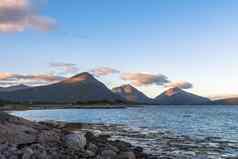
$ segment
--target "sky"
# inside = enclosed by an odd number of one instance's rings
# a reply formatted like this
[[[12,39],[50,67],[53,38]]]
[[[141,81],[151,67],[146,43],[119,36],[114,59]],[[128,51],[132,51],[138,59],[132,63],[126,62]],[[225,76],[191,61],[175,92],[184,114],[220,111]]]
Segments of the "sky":
[[[153,98],[169,87],[178,86],[191,92],[206,96],[223,96],[238,95],[237,53],[238,31],[238,0],[126,0],[61,0],[0,0],[0,83],[3,87],[12,82],[33,84],[37,83],[44,84],[62,79],[80,72],[89,71],[106,84],[109,88],[123,84],[130,83]]]

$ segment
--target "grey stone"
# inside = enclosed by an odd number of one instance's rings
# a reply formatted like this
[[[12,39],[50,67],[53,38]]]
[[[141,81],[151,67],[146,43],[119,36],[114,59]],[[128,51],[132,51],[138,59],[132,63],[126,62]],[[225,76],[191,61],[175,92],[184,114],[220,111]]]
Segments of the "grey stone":
[[[38,141],[42,143],[57,142],[61,141],[60,140],[60,137],[58,133],[54,131],[50,130],[52,131],[43,131],[39,134]]]
[[[115,152],[111,150],[106,150],[102,151],[101,155],[102,159],[115,159],[116,155],[117,155],[116,152]]]
[[[34,152],[33,151],[31,148],[26,148],[23,153],[22,159],[30,159]]]
[[[70,147],[68,148],[77,149],[84,149],[87,143],[87,141],[84,135],[85,134],[81,134],[71,133],[73,134],[69,134],[64,137],[64,139],[66,146]]]
[[[87,149],[95,153],[96,153],[98,149],[96,145],[92,143],[89,143]]]
[[[92,151],[88,150],[86,152],[89,157],[92,157],[96,156],[96,153]]]
[[[136,157],[134,153],[132,152],[124,152],[120,153],[117,157],[117,159],[136,159]]]
[[[6,157],[4,155],[0,154],[0,159],[6,159]]]

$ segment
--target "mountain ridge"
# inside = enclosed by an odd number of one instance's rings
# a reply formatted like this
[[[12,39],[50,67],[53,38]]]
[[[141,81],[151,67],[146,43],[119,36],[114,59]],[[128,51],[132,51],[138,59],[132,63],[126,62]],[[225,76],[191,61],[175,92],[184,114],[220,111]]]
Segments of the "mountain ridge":
[[[153,99],[150,98],[145,95],[145,94],[134,87],[128,84],[124,85],[121,86],[117,87],[116,87],[112,89],[113,92],[125,98],[130,102],[141,104],[154,104]]]
[[[0,92],[0,99],[8,101],[23,102],[28,102],[32,103],[36,102],[57,103],[78,103],[83,102],[83,103],[99,101],[117,102],[118,101],[126,101],[125,99],[115,94],[102,83],[92,76],[91,74],[85,72],[76,75],[72,77],[56,83],[44,86],[33,87],[25,90],[19,90],[11,92]]]
[[[164,105],[199,105],[208,104],[212,101],[211,100],[205,97],[199,96],[185,91],[177,87],[172,87],[174,88],[170,88],[155,98],[155,100],[159,103],[157,104]]]

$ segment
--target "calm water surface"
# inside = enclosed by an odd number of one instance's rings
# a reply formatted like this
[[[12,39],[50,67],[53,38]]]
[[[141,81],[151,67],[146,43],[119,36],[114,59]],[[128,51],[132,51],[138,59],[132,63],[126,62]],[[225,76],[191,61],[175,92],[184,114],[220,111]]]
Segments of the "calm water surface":
[[[36,110],[24,111],[12,112],[12,114],[26,118],[32,120],[40,121],[47,120],[54,120],[72,122],[102,123],[126,124],[130,127],[136,128],[138,127],[143,128],[147,130],[168,130],[176,133],[179,135],[186,135],[200,137],[205,137],[210,136],[217,137],[221,137],[225,139],[238,141],[238,106],[147,106],[143,107],[139,107],[123,109],[68,109],[46,110]]]

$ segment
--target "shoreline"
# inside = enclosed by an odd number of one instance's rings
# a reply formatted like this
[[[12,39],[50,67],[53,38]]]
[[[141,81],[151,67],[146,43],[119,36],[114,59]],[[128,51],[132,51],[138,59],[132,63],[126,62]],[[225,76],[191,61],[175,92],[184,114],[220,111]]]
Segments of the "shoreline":
[[[77,159],[75,158],[85,159],[150,159],[149,155],[145,154],[142,148],[133,146],[130,143],[118,140],[109,140],[110,136],[101,134],[100,135],[96,135],[89,131],[82,131],[82,126],[86,124],[79,123],[73,127],[71,126],[73,125],[60,122],[33,122],[19,117],[13,116],[3,112],[0,112],[0,135],[2,136],[0,139],[0,158],[29,159],[71,159]],[[77,129],[77,131],[73,131],[72,127],[73,128]]]
[[[32,155],[38,153],[39,146],[45,153],[42,159],[48,156],[50,158],[52,154],[55,150],[60,151],[57,157],[66,153],[66,157],[70,159],[76,158],[79,156],[86,159],[93,159],[105,155],[111,155],[108,159],[155,159],[159,158],[182,159],[218,159],[234,159],[238,157],[238,142],[234,142],[226,141],[220,138],[214,137],[207,137],[202,139],[198,139],[187,136],[181,135],[180,136],[167,131],[152,131],[140,129],[132,129],[125,125],[111,124],[104,124],[82,123],[78,122],[76,123],[68,122],[52,121],[34,122],[0,112],[0,128],[1,126],[0,133],[3,137],[0,141],[0,156],[2,152],[1,147],[7,147],[7,150],[3,150],[14,156],[14,153],[10,151],[12,148],[24,155],[25,151],[30,149]],[[70,134],[70,143],[64,138]],[[118,158],[121,154],[125,158]],[[74,154],[70,156],[69,152]],[[95,152],[90,151],[92,148]],[[51,152],[49,154],[45,152]]]
[[[109,135],[111,140],[118,140],[130,143],[134,146],[138,146],[142,148],[147,155],[148,153],[150,157],[155,159],[158,158],[183,159],[229,159],[238,159],[238,141],[230,141],[217,137],[211,137],[196,138],[185,135],[177,135],[171,132],[167,131],[143,131],[143,129],[133,129],[128,127],[124,125],[112,124],[101,124],[81,123],[81,130],[93,132],[99,134]],[[69,123],[68,127],[76,128],[78,123]]]
[[[134,147],[141,148],[148,159],[158,159],[162,158],[179,159],[216,159],[218,158],[223,159],[234,159],[238,158],[238,142],[234,142],[222,139],[218,137],[214,137],[194,138],[189,136],[183,135],[177,135],[168,131],[151,131],[145,132],[141,129],[131,129],[125,125],[119,124],[107,124],[101,123],[97,124],[91,123],[73,123],[52,121],[42,122],[43,123],[50,123],[54,125],[58,125],[64,129],[69,131],[78,132],[89,132],[97,136],[107,136],[110,141],[120,141],[131,144]]]
[[[0,111],[19,111],[38,110],[44,110],[63,109],[119,109],[134,108],[147,107],[145,106],[154,107],[168,106],[166,107],[176,106],[180,107],[181,106],[191,106],[189,105],[147,105],[137,104],[119,105],[121,104],[115,105],[108,105],[102,104],[97,105],[91,104],[93,105],[80,105],[62,104],[48,104],[30,105],[16,104],[12,104],[10,105],[0,106]],[[205,105],[208,106],[212,106],[210,107],[219,106],[229,106],[233,107],[238,106],[238,105]],[[190,105],[193,106],[197,106],[195,105]],[[201,106],[203,106],[202,104]]]
[[[124,109],[129,107],[131,106],[119,105],[99,105],[101,106],[93,105],[61,105],[36,105],[32,106],[18,105],[8,105],[0,107],[0,111],[20,111],[37,110],[45,110],[62,109]],[[139,106],[134,106],[137,107],[141,107]]]

